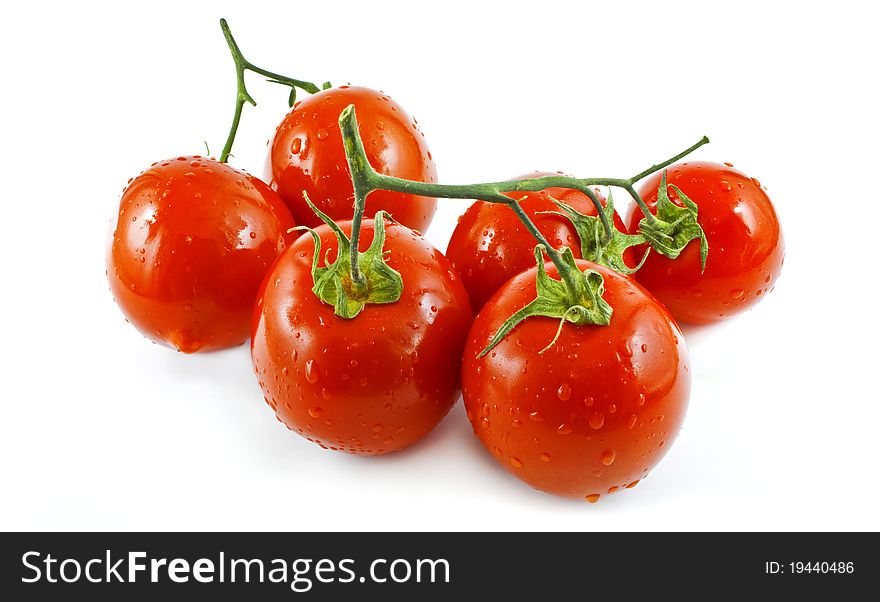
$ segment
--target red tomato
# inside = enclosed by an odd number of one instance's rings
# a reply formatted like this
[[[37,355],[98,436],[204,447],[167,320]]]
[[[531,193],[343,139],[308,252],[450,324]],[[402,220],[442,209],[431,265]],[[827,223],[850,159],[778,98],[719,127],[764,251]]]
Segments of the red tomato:
[[[416,233],[400,224],[386,225],[387,264],[402,275],[404,289],[399,301],[387,304],[369,304],[353,320],[340,318],[312,292],[311,265],[315,242],[305,234],[283,253],[263,284],[254,314],[252,348],[254,369],[267,402],[286,426],[325,448],[366,455],[383,454],[409,446],[433,429],[449,410],[459,394],[461,353],[472,319],[465,289],[447,259]],[[327,225],[316,229],[322,241],[322,252],[335,259],[338,242]],[[363,225],[359,248],[365,251],[373,237],[373,220],[366,220]],[[339,226],[349,235],[352,223],[343,221]]]
[[[705,272],[701,273],[699,246],[698,241],[692,241],[674,261],[653,251],[635,277],[661,301],[679,321],[702,324],[718,321],[752,306],[771,290],[780,273],[784,257],[784,242],[779,222],[772,203],[759,182],[730,166],[707,162],[686,162],[668,168],[667,183],[679,187],[698,207],[698,222],[705,232],[709,246]],[[662,174],[658,173],[645,181],[638,191],[650,208],[655,208]],[[636,205],[628,217],[630,231],[635,232],[643,215]],[[669,189],[670,199],[681,205],[674,191]]]
[[[556,318],[528,317],[483,358],[477,358],[506,318],[535,298],[537,268],[520,274],[503,286],[476,317],[464,352],[462,372],[464,403],[476,436],[504,468],[533,487],[558,495],[597,501],[600,496],[633,486],[659,462],[680,430],[685,414],[690,387],[688,356],[682,335],[669,313],[632,279],[600,266],[578,260],[579,268],[594,268],[604,276],[606,301],[614,308],[610,326],[564,326],[557,342],[542,354],[538,353],[552,340],[560,322]],[[556,278],[557,271],[548,264],[547,272]]]
[[[280,198],[259,179],[218,161],[198,156],[187,156],[156,163],[131,181],[123,193],[107,261],[107,273],[113,295],[128,320],[148,338],[186,353],[214,350],[241,344],[247,339],[254,300],[263,277],[283,248],[294,222]]]
[[[502,285],[515,275],[535,266],[534,248],[536,241],[509,207],[495,203],[475,201],[460,218],[448,244],[447,255],[461,276],[469,295],[473,308],[477,312]],[[579,238],[570,220],[554,215],[542,215],[538,212],[559,210],[550,197],[564,202],[584,214],[594,216],[598,213],[589,197],[579,191],[563,188],[551,188],[537,192],[506,193],[509,197],[521,200],[522,207],[551,245],[557,248],[569,246],[576,258],[581,258]],[[620,230],[626,230],[622,221],[615,211],[614,220]],[[557,174],[535,172],[517,179]],[[605,202],[604,196],[599,194],[600,199]]]
[[[315,205],[336,221],[351,219],[353,214],[353,189],[338,123],[340,112],[350,104],[355,105],[365,150],[370,163],[379,173],[424,182],[436,182],[436,169],[424,137],[413,118],[388,96],[378,91],[360,87],[343,86],[322,91],[297,103],[277,128],[270,150],[271,185],[288,205],[297,223],[313,227],[322,223],[304,201],[302,193],[306,191]],[[368,195],[365,214],[372,216],[381,208],[390,213],[395,220],[411,228],[424,231],[430,223],[436,208],[436,199],[380,190]]]

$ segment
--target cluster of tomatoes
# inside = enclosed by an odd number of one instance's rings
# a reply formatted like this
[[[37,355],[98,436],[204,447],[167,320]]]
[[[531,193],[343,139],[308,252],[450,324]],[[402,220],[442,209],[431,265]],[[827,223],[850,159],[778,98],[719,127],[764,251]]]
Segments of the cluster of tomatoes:
[[[479,440],[505,469],[539,490],[589,500],[635,485],[661,459],[682,425],[690,389],[689,363],[678,322],[713,323],[748,308],[771,290],[782,266],[784,249],[777,217],[762,185],[728,164],[690,162],[675,164],[643,181],[638,194],[653,211],[661,194],[682,207],[681,195],[694,202],[709,251],[703,268],[700,244],[691,240],[674,260],[641,243],[623,254],[632,274],[582,259],[583,240],[574,223],[559,211],[560,203],[586,216],[597,216],[597,205],[582,191],[566,188],[508,193],[554,249],[568,248],[579,273],[600,275],[598,292],[613,312],[607,324],[570,324],[539,315],[518,322],[501,340],[494,339],[507,320],[535,300],[536,288],[559,283],[557,266],[536,261],[534,236],[504,202],[475,201],[460,219],[444,255],[421,236],[435,213],[436,198],[401,191],[375,190],[366,197],[366,216],[385,211],[393,220],[363,220],[356,249],[364,253],[379,246],[372,258],[399,275],[403,287],[391,302],[365,303],[355,317],[345,317],[317,291],[319,270],[343,260],[352,233],[354,187],[338,118],[345,107],[355,105],[366,159],[377,173],[432,184],[437,174],[423,134],[408,113],[384,93],[361,87],[342,86],[321,90],[295,104],[274,133],[266,183],[226,163],[202,156],[182,156],[155,163],[129,183],[123,194],[107,260],[111,292],[128,320],[148,338],[186,353],[224,349],[251,340],[253,366],[266,401],[285,426],[325,448],[366,455],[394,452],[417,442],[437,425],[462,393],[468,417]],[[616,231],[637,233],[644,214],[636,205],[624,219],[612,213]]]

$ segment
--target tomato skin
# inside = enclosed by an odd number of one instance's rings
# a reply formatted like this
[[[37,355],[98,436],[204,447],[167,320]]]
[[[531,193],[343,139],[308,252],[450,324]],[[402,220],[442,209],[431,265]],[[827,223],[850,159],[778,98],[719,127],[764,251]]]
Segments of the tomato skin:
[[[338,122],[341,111],[351,104],[355,105],[361,135],[369,162],[379,173],[429,183],[437,182],[436,169],[423,134],[402,107],[383,93],[364,87],[342,86],[321,91],[297,103],[278,126],[271,144],[270,157],[270,184],[287,204],[297,223],[313,227],[322,223],[303,200],[303,191],[307,192],[313,203],[336,221],[353,219],[353,190]],[[367,196],[365,215],[372,216],[381,208],[390,213],[395,220],[413,229],[424,231],[430,223],[436,210],[436,199],[382,190],[378,190]]]
[[[523,321],[484,358],[476,358],[506,318],[534,298],[536,267],[513,278],[490,300],[476,318],[464,352],[462,374],[464,403],[475,433],[487,450],[505,469],[533,487],[557,495],[596,501],[598,497],[633,486],[659,462],[680,430],[685,415],[690,388],[690,374],[687,351],[680,330],[665,308],[633,280],[609,269],[580,260],[579,267],[597,269],[605,278],[605,298],[614,309],[610,326],[564,326],[557,342],[542,354],[538,353],[552,340],[560,321],[536,316]],[[548,273],[556,278],[556,269],[548,264]]]
[[[705,272],[701,274],[699,244],[695,241],[690,243],[675,261],[653,252],[634,277],[664,303],[678,321],[700,324],[716,322],[751,307],[772,289],[780,273],[784,258],[784,241],[777,214],[767,194],[758,182],[731,166],[707,162],[685,162],[668,168],[667,182],[680,188],[698,207],[698,222],[705,231],[709,246]],[[651,209],[655,209],[661,174],[656,174],[644,182],[639,192]],[[630,211],[627,221],[631,232],[635,232],[644,214],[635,205]],[[675,192],[670,188],[669,197],[677,202]]]
[[[123,193],[107,259],[107,274],[112,294],[128,321],[151,340],[186,353],[216,350],[241,344],[247,339],[254,300],[264,275],[291,237],[286,231],[294,226],[293,220],[280,198],[259,179],[223,163],[196,155],[158,162],[132,180]]]
[[[460,392],[460,355],[473,318],[465,289],[447,259],[416,233],[402,225],[391,223],[386,226],[387,264],[402,274],[404,289],[399,302],[367,305],[354,319],[346,320],[334,315],[334,309],[312,294],[311,266],[314,244],[310,235],[304,235],[282,254],[263,284],[255,311],[252,332],[252,356],[254,369],[268,404],[274,409],[279,420],[298,433],[325,448],[366,455],[386,454],[409,446],[427,434],[448,412]],[[338,245],[328,226],[316,228],[322,240],[322,256],[328,248],[334,259]],[[358,248],[365,251],[373,237],[373,220],[365,220]],[[350,234],[352,222],[342,222],[339,227]]]
[[[523,271],[535,266],[534,248],[537,242],[508,206],[478,200],[473,203],[460,218],[448,244],[447,255],[464,281],[474,310],[478,312],[493,294],[509,279]],[[541,215],[540,212],[560,210],[549,197],[565,202],[583,214],[595,216],[597,212],[590,198],[577,190],[561,188],[551,188],[537,192],[506,193],[509,197],[519,199],[522,207],[551,245],[557,248],[568,246],[576,258],[581,258],[580,240],[571,222],[557,215]],[[614,221],[621,230],[626,230],[622,221],[615,211]],[[516,179],[558,174],[536,172]],[[604,204],[605,198],[596,191]]]

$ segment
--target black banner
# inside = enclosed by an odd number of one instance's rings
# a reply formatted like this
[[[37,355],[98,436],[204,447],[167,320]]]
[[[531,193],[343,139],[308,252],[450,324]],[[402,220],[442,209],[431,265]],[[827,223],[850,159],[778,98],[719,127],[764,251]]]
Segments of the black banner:
[[[863,592],[880,581],[880,557],[877,534],[794,533],[664,534],[614,533],[585,534],[473,533],[299,533],[281,534],[227,533],[186,534],[182,533],[14,533],[0,535],[0,593],[5,600],[60,600],[75,596],[91,600],[193,600],[193,596],[239,594],[253,600],[332,599],[363,595],[383,600],[431,600],[478,593],[513,599],[543,599],[564,593],[586,599],[596,595],[654,595],[663,599],[693,592],[713,599],[716,593],[759,595],[774,593],[833,594],[836,599],[849,592]]]

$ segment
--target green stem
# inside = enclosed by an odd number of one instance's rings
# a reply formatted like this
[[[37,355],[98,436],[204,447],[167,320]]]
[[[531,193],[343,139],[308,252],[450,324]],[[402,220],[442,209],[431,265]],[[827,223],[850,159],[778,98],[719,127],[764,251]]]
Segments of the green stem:
[[[581,181],[590,186],[594,186],[598,185],[621,188],[627,191],[642,211],[646,219],[650,223],[654,223],[656,218],[635,188],[635,183],[644,178],[671,165],[677,161],[683,158],[709,142],[708,137],[703,136],[697,143],[674,156],[660,163],[654,165],[630,178],[625,179],[613,178],[586,178]],[[590,194],[585,189],[585,193]]]
[[[321,91],[319,87],[312,83],[288,77],[257,67],[245,59],[232,35],[225,19],[220,19],[220,26],[235,64],[236,72],[237,89],[234,116],[227,138],[220,156],[220,161],[225,163],[230,155],[240,122],[244,104],[248,101],[253,107],[257,104],[247,91],[244,76],[245,71],[249,70],[269,78],[272,82],[291,87],[292,95],[297,88],[312,94]]]
[[[656,164],[649,168],[630,178],[629,181],[633,184],[644,178],[665,168],[688,155],[705,144],[709,143],[709,137],[703,136],[699,141],[687,149],[662,163]]]
[[[551,245],[522,208],[517,200],[503,194],[505,192],[542,190],[553,185],[542,180],[555,180],[557,176],[494,183],[467,185],[450,185],[426,183],[403,179],[378,173],[369,164],[359,131],[354,105],[350,105],[340,114],[339,123],[354,190],[355,202],[351,238],[351,271],[352,281],[357,283],[362,281],[357,255],[358,243],[366,198],[369,193],[379,189],[425,196],[461,199],[477,199],[509,206],[536,240],[541,244],[563,278],[570,286],[574,286],[576,277],[569,266],[563,261],[559,252]],[[566,183],[573,179],[560,176]],[[596,198],[600,212],[604,209]]]
[[[513,200],[507,204],[509,205],[526,228],[539,243],[544,246],[544,249],[557,269],[560,276],[566,283],[570,290],[577,290],[576,277],[572,268],[562,260],[559,251],[552,246],[525,212],[518,201]]]
[[[339,122],[345,153],[354,190],[354,210],[352,224],[350,254],[351,276],[354,284],[363,284],[364,280],[360,270],[358,259],[359,239],[366,198],[376,187],[371,184],[370,177],[375,172],[370,165],[359,132],[353,105],[349,105],[340,115]],[[351,118],[346,117],[350,114]]]
[[[638,192],[632,183],[624,187],[625,189],[640,208],[644,216],[648,221],[650,223],[655,223],[656,218]]]
[[[514,192],[534,192],[553,187],[569,188],[580,191],[588,196],[596,207],[607,240],[612,237],[612,227],[605,208],[591,186],[600,185],[614,186],[626,189],[641,206],[648,219],[654,218],[633,187],[635,181],[663,168],[683,157],[709,141],[705,137],[695,145],[663,163],[657,164],[630,179],[598,178],[581,179],[560,175],[554,175],[496,182],[459,185],[420,182],[378,173],[369,164],[359,131],[354,105],[349,105],[340,114],[339,123],[354,190],[355,203],[351,239],[351,274],[353,282],[361,282],[362,278],[357,259],[359,232],[363,217],[365,200],[372,191],[379,189],[421,196],[461,199],[476,199],[509,206],[536,240],[545,247],[545,251],[559,271],[560,276],[572,290],[576,290],[576,277],[572,268],[562,260],[560,252],[551,245],[515,199],[503,194]]]
[[[596,206],[597,213],[601,220],[606,236],[611,236],[611,225],[603,205],[593,191],[589,189],[590,181],[559,175],[543,176],[532,178],[463,185],[453,185],[418,182],[376,173],[369,176],[375,187],[410,194],[457,199],[476,199],[500,203],[510,204],[511,199],[501,193],[522,192],[535,192],[554,187],[568,188],[584,192]],[[497,197],[502,195],[506,201]]]

